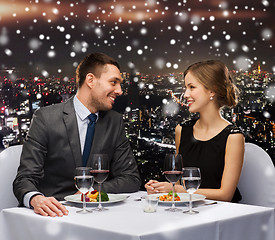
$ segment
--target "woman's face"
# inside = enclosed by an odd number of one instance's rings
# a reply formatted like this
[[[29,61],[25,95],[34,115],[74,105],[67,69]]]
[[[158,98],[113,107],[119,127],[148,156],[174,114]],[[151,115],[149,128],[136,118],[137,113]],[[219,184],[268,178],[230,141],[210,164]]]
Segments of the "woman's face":
[[[210,97],[213,95],[211,91],[205,88],[192,74],[192,72],[188,72],[186,76],[185,77],[185,84],[186,90],[184,94],[184,97],[187,101],[188,106],[190,112],[199,112],[205,108],[210,101]]]

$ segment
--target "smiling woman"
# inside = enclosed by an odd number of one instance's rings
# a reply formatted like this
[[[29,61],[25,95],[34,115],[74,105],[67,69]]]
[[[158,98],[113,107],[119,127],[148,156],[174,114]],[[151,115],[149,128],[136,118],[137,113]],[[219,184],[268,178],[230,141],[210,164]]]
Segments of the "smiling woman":
[[[238,202],[241,198],[237,185],[241,172],[244,153],[244,137],[241,130],[223,118],[220,113],[220,108],[226,105],[231,107],[237,104],[237,90],[229,74],[227,67],[222,62],[215,60],[210,60],[191,64],[184,73],[186,90],[184,96],[188,103],[190,112],[198,112],[201,117],[197,120],[187,121],[176,127],[175,132],[175,138],[177,153],[182,155],[184,167],[196,167],[200,168],[201,174],[201,187],[195,192],[204,195],[208,198],[217,200]],[[164,182],[158,182],[154,180],[150,180],[145,186],[149,194],[150,193],[167,192],[171,191],[171,184]],[[176,192],[183,192],[185,191],[179,183],[176,187]]]

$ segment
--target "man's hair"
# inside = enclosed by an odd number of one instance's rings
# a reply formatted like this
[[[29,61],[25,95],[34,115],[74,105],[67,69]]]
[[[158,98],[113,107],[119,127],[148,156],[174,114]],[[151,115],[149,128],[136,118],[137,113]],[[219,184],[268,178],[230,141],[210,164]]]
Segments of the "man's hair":
[[[120,67],[117,61],[111,57],[103,53],[93,53],[87,56],[81,61],[76,70],[76,82],[79,88],[82,86],[88,73],[92,73],[93,74],[98,78],[100,77],[104,67],[107,64],[111,64],[115,66],[120,70]]]

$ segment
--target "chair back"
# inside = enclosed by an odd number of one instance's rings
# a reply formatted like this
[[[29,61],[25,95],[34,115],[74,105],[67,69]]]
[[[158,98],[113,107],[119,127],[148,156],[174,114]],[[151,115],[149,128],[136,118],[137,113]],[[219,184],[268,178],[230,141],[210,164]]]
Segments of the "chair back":
[[[15,178],[20,161],[20,158],[22,150],[22,145],[15,145],[17,146],[12,146],[7,148],[0,153],[0,211],[5,208],[15,207],[19,204],[13,192],[13,187],[12,185]]]
[[[242,200],[239,202],[242,203],[275,208],[275,170],[274,165],[269,155],[260,147],[254,144],[250,143],[245,143],[245,150],[243,167],[238,185],[238,187],[242,196]]]

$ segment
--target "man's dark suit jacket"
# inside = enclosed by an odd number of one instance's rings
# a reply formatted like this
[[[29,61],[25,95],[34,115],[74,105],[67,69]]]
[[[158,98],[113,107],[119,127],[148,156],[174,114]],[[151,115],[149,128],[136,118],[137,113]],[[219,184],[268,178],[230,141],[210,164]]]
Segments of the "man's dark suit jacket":
[[[40,109],[35,112],[27,138],[23,145],[23,149],[18,172],[13,184],[14,193],[22,207],[24,195],[31,191],[38,191],[42,193],[46,196],[52,196],[59,200],[64,200],[63,198],[68,195],[73,194],[77,191],[74,184],[74,172],[76,167],[82,166],[82,158],[77,121],[72,97],[67,102],[49,106]],[[102,190],[111,193],[131,192],[138,191],[141,183],[136,162],[129,144],[128,140],[125,135],[124,124],[123,120],[120,114],[112,110],[105,112],[99,112],[99,117],[96,125],[94,138],[92,146],[91,153],[105,153],[109,155],[110,163],[110,173],[108,179],[102,184]],[[89,166],[91,159],[88,159],[87,166]],[[93,187],[97,188],[96,183]]]

